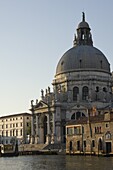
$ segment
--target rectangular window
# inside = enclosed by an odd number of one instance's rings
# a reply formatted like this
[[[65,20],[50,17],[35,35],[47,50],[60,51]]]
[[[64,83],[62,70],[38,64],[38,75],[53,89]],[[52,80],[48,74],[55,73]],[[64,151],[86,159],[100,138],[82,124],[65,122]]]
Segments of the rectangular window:
[[[10,130],[10,136],[12,136],[12,130]]]
[[[73,128],[67,128],[67,133],[68,135],[72,135],[73,133]]]
[[[86,147],[86,141],[82,141],[84,142],[84,147]]]
[[[18,136],[18,130],[16,130],[16,136]]]
[[[109,126],[109,123],[106,123],[106,128],[110,127]]]
[[[21,137],[23,135],[22,130],[21,128],[20,133]]]
[[[6,131],[6,138],[8,135],[8,131]]]
[[[77,141],[77,150],[80,150],[80,141]]]
[[[15,131],[13,129],[13,136],[15,136]]]
[[[101,130],[101,126],[97,126],[99,127],[95,127],[95,133],[99,134],[102,133]]]
[[[96,141],[92,140],[92,147],[95,147],[95,142]]]
[[[27,127],[29,127],[29,123],[27,121]]]
[[[81,128],[79,127],[74,127],[74,134],[76,135],[80,135],[81,133]]]

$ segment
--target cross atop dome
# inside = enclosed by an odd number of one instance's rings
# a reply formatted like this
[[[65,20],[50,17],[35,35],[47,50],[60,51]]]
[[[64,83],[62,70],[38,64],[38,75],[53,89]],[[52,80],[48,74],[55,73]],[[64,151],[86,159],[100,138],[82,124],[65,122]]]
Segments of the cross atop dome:
[[[82,21],[85,22],[85,14],[86,13],[82,12]]]

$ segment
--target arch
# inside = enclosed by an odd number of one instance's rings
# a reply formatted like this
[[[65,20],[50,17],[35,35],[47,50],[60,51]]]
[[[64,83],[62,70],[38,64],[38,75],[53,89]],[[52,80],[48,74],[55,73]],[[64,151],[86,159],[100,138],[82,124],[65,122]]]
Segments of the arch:
[[[105,137],[106,140],[110,140],[111,138],[111,134],[108,130],[108,132],[106,132]]]
[[[89,88],[86,86],[85,85],[82,89],[82,100],[87,100],[87,98],[89,95]]]
[[[73,89],[73,101],[77,101],[77,97],[79,93],[79,88],[75,86]]]
[[[72,114],[71,119],[71,120],[75,120],[76,119],[77,120],[81,117],[85,117],[85,114],[79,111],[77,112]]]

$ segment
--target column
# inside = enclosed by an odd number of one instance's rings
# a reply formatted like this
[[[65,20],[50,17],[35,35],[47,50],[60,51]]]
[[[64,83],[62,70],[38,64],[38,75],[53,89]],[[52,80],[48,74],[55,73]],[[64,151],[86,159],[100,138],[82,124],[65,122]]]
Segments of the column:
[[[37,125],[39,125],[38,121],[39,117],[40,116],[36,115],[36,131],[35,140],[35,144],[38,144],[39,140],[39,126]]]
[[[61,121],[57,121],[56,124],[56,143],[61,143]]]
[[[39,141],[40,139],[39,143],[43,143],[44,145],[44,128],[42,123],[38,126],[40,126],[39,130],[40,129]]]
[[[57,143],[61,143],[61,114],[60,103],[57,103],[56,112],[55,122],[56,134],[56,141]]]
[[[47,134],[50,134],[50,115],[48,113],[47,118],[47,124],[48,122],[47,127]]]
[[[56,140],[55,137],[55,113],[53,113],[53,122],[52,120],[53,126],[53,131],[51,135],[51,144],[54,144]]]
[[[47,118],[47,130],[46,143],[49,144],[50,142],[50,115],[48,113]]]

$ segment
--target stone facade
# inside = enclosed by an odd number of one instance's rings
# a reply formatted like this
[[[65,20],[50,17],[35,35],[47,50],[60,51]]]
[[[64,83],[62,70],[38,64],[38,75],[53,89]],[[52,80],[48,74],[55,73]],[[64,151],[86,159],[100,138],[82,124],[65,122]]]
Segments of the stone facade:
[[[24,143],[28,143],[30,139],[29,139],[31,132],[30,134],[31,130],[31,114],[27,113],[19,113],[21,114],[16,114],[5,116],[0,117],[0,143],[2,144],[6,144],[17,143],[19,144]]]
[[[110,65],[107,59],[103,53],[99,50],[93,46],[93,42],[91,33],[89,25],[85,20],[85,15],[83,12],[83,17],[77,28],[77,35],[75,35],[73,43],[73,47],[66,52],[61,58],[58,63],[55,76],[52,83],[53,87],[52,92],[49,86],[45,91],[41,90],[41,100],[36,100],[36,104],[34,101],[31,101],[32,123],[32,137],[31,143],[65,143],[66,139],[65,124],[70,120],[74,119],[74,120],[78,119],[83,116],[88,117],[88,111],[90,108],[92,116],[96,115],[103,114],[106,107],[112,107],[113,97],[112,89],[113,83],[112,75],[110,71]]]
[[[103,154],[107,153],[113,154],[113,116],[113,112],[111,111],[107,111],[109,112],[105,112],[104,115],[99,115],[92,117],[92,116],[88,118],[81,118],[80,120],[71,122],[66,125],[66,153],[69,154],[79,154],[77,153],[84,154],[94,154],[98,155],[99,154]]]

